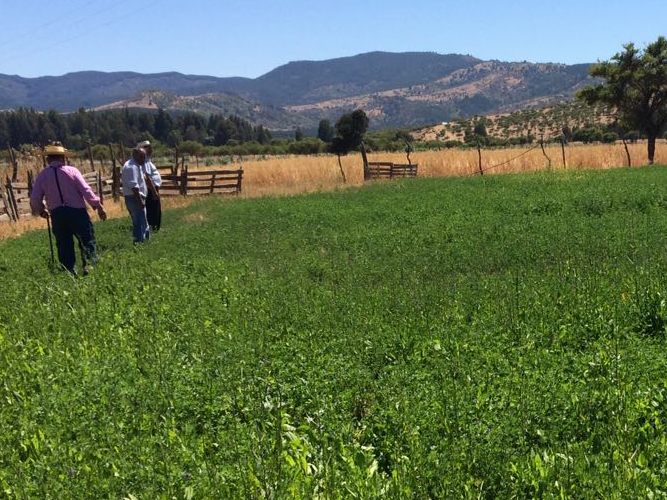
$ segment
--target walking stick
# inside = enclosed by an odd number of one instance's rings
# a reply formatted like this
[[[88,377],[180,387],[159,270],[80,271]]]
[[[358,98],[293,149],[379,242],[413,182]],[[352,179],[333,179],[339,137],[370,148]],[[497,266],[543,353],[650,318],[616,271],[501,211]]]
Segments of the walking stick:
[[[48,231],[50,247],[51,263],[51,269],[53,270],[55,267],[55,260],[54,253],[52,236],[52,232],[50,220],[50,215],[47,215],[46,218]]]

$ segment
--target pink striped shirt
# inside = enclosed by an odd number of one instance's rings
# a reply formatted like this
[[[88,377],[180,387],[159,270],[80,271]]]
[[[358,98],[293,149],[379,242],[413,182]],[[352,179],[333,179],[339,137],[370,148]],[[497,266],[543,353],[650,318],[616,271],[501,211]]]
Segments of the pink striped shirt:
[[[51,211],[61,206],[76,208],[85,208],[85,200],[95,209],[99,207],[101,203],[99,198],[85,181],[82,175],[77,168],[65,165],[59,167],[53,165],[41,171],[35,180],[30,198],[31,208],[37,213],[41,212],[43,198],[46,197],[47,208]],[[57,173],[60,193],[56,182]]]

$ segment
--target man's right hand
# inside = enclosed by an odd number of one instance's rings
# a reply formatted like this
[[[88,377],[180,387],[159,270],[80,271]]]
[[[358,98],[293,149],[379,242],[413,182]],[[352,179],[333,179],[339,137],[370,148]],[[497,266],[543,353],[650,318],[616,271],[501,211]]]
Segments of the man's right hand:
[[[50,216],[50,212],[46,209],[45,209],[40,213],[40,217],[45,218],[43,219],[48,219]]]
[[[145,201],[138,188],[134,187],[136,188],[132,188],[133,194],[137,200],[141,208],[145,208]]]

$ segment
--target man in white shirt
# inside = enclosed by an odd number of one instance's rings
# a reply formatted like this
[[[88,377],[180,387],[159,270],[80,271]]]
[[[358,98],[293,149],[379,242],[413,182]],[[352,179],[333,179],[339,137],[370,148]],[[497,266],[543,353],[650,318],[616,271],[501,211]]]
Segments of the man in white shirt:
[[[159,172],[151,160],[152,152],[152,147],[150,142],[148,140],[138,143],[136,147],[146,150],[146,160],[144,166],[148,190],[148,194],[146,200],[146,206],[147,220],[151,230],[159,231],[161,224],[161,217],[162,213],[161,206],[161,202],[159,192],[162,180]]]
[[[144,165],[146,158],[145,150],[139,148],[135,148],[132,153],[132,158],[125,163],[121,171],[121,177],[123,193],[125,199],[125,203],[133,222],[133,236],[135,245],[141,243],[149,239],[150,234],[146,215],[145,202],[148,192],[144,170]]]

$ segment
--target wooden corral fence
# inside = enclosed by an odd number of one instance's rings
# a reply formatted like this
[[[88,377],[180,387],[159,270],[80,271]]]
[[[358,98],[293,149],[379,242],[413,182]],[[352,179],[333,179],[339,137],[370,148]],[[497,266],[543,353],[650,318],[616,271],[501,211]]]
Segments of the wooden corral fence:
[[[243,170],[225,170],[189,171],[187,166],[178,174],[167,174],[162,176],[162,186],[160,190],[161,194],[165,196],[176,195],[183,195],[228,194],[240,194],[242,189]]]
[[[84,179],[96,194],[98,196],[103,200],[111,198],[113,195],[113,177],[103,177],[101,172],[97,172],[92,172],[83,174]]]
[[[160,174],[162,179],[162,187],[161,189],[166,188],[162,194],[168,195],[173,194],[180,194],[179,156],[176,156],[176,160],[174,164],[162,164],[156,165],[156,168]],[[187,170],[187,165],[185,162],[185,157],[180,158],[181,171]]]
[[[157,169],[161,176],[170,175],[177,175],[179,171],[179,164],[180,166],[180,170],[186,170],[188,166],[189,157],[185,155],[179,155],[177,150],[175,158],[175,162],[172,164],[161,164],[155,165]]]
[[[220,195],[241,193],[244,170],[240,169],[233,170],[227,169],[205,170],[198,170],[190,171],[184,158],[181,158],[180,165],[157,165],[156,168],[162,177],[162,185],[160,189],[161,196],[190,195],[200,195],[215,194]],[[119,167],[109,179],[101,179],[105,196],[107,193],[106,188],[110,196],[114,196],[115,199],[121,195],[120,169]]]
[[[178,167],[170,166],[155,167],[161,172],[162,180],[161,195],[167,196],[180,195],[207,195],[211,194],[222,195],[238,195],[242,189],[243,169],[229,170],[225,169],[201,171],[189,171],[187,165],[183,162],[183,168],[179,174]],[[28,182],[14,182],[8,177],[4,185],[0,187],[0,222],[9,221],[16,221],[32,217],[29,200],[34,178],[32,171],[28,171]],[[113,167],[111,176],[103,176],[101,171],[91,172],[82,175],[91,188],[103,200],[112,199],[117,200],[122,196],[120,177],[120,167]]]
[[[383,178],[408,177],[417,177],[418,169],[418,164],[397,164],[390,162],[368,162],[368,166],[371,179]]]

